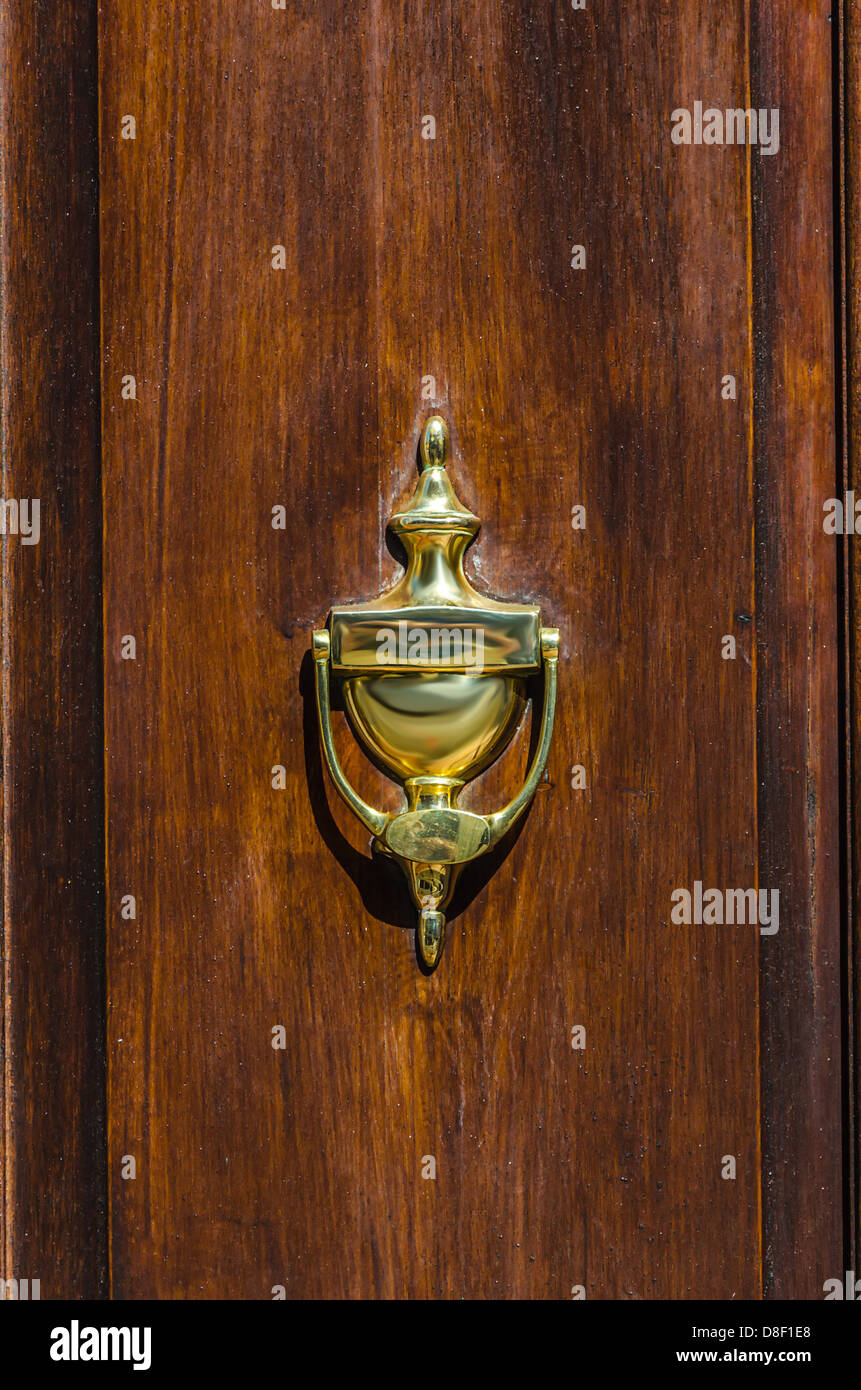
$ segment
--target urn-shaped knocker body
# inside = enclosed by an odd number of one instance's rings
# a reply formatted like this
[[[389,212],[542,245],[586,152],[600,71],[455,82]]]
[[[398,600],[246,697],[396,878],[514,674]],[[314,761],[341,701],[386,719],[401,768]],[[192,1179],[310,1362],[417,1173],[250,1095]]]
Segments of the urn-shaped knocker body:
[[[497,600],[476,591],[463,571],[464,554],[478,532],[480,520],[459,502],[447,473],[448,429],[440,416],[427,420],[421,438],[421,473],[411,501],[388,523],[407,554],[404,574],[388,592],[365,602],[333,607],[326,628],[313,633],[317,702],[324,756],[337,790],[374,836],[376,849],[400,862],[418,913],[417,942],[422,963],[430,970],[437,965],[445,939],[445,910],[462,866],[494,846],[525,810],[543,773],[549,750],[555,709],[558,632],[542,626],[537,606]],[[460,791],[501,753],[516,731],[526,707],[528,677],[543,668],[544,682],[540,735],[526,781],[517,795],[501,811],[481,815],[458,807]],[[341,681],[347,720],[369,754],[401,784],[405,801],[399,813],[381,812],[368,805],[347,782],[336,756],[330,721],[330,681]]]

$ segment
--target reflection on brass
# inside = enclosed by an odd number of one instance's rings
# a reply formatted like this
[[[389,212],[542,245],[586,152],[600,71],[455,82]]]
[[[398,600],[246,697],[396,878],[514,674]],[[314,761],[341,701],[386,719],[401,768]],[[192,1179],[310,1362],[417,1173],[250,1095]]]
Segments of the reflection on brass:
[[[545,768],[553,729],[559,632],[541,626],[538,607],[498,601],[476,592],[463,571],[463,557],[481,522],[458,501],[446,471],[449,432],[441,416],[426,421],[421,442],[422,470],[411,502],[389,522],[407,552],[406,572],[389,591],[370,601],[332,608],[326,629],[313,632],[317,704],[324,755],[336,789],[374,837],[376,848],[400,863],[419,913],[417,936],[420,957],[429,970],[437,964],[445,941],[445,909],[463,864],[490,850],[520,817],[534,793]],[[459,808],[456,801],[464,785],[487,767],[509,743],[526,709],[526,677],[543,669],[544,695],[538,744],[521,792],[498,813],[478,815]],[[330,677],[341,681],[345,710],[354,732],[370,754],[402,784],[406,804],[399,813],[378,812],[355,793],[340,767],[332,736],[330,714]]]

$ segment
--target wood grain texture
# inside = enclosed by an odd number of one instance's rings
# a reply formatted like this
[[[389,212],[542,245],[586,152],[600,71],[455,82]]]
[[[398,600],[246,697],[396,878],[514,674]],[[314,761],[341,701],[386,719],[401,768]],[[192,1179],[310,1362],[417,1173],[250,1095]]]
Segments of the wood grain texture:
[[[828,167],[807,171],[830,139],[825,5],[810,3],[799,26],[765,4],[661,9],[650,4],[442,3],[419,11],[374,0],[350,16],[330,3],[249,6],[125,2],[100,14],[109,1100],[112,1290],[117,1297],[308,1297],[566,1297],[580,1284],[590,1298],[755,1298],[778,1289],[813,1298],[840,1264],[839,1121],[839,1021],[830,989],[839,960],[836,882],[835,555],[812,536],[809,504],[832,457]],[[396,572],[381,526],[411,485],[420,423],[433,407],[450,419],[457,491],[485,519],[472,574],[493,593],[537,601],[563,634],[560,703],[548,774],[522,831],[500,856],[464,875],[441,968],[429,980],[416,967],[407,894],[379,865],[321,774],[307,656],[310,632],[334,601],[369,595]],[[764,105],[785,104],[796,151],[766,164],[755,150],[672,146],[670,111],[695,102],[743,106],[752,84]],[[704,885],[781,889],[781,932],[672,924],[671,892]],[[473,793],[476,806],[499,805],[525,764],[528,732]],[[394,805],[393,793],[338,727],[346,769],[368,798]],[[783,250],[787,240],[807,256],[800,278]],[[586,766],[587,791],[570,788],[572,764]],[[721,400],[721,377],[732,372],[739,399]],[[271,529],[274,505],[287,506],[288,531]],[[586,532],[571,529],[573,505],[587,507]],[[738,640],[738,660],[720,659],[726,633]],[[572,245],[586,246],[586,270],[571,269]],[[721,1180],[723,1156],[736,1157],[737,1180]],[[122,636],[136,637],[136,660],[121,659]],[[586,1052],[570,1047],[575,1024],[586,1027]],[[135,141],[119,136],[125,114],[137,119]],[[137,898],[135,921],[119,915],[125,894]],[[127,373],[137,377],[137,400],[120,396]],[[436,1181],[421,1179],[423,1156],[436,1158]]]
[[[857,886],[861,883],[861,698],[861,567],[856,538],[844,540],[843,553],[847,600],[845,610],[848,727],[846,741],[849,771],[847,817],[848,826],[849,928],[846,944],[845,975],[847,1008],[846,1025],[849,1072],[847,1079],[846,1109],[849,1126],[847,1137],[848,1193],[847,1269],[861,1269],[861,1133],[857,1119],[861,1113],[861,1077],[858,1070],[858,1041],[861,1036],[861,913]],[[842,99],[840,113],[842,172],[840,187],[842,268],[841,333],[843,352],[842,400],[843,486],[838,496],[851,489],[861,496],[861,291],[858,286],[861,269],[861,6],[854,0],[845,0],[841,10]]]
[[[103,816],[99,383],[98,194],[96,5],[62,0],[54,5],[8,4],[0,10],[0,413],[3,499],[40,499],[40,537],[35,545],[9,533],[2,538],[3,1052],[0,1269],[6,1279],[40,1280],[41,1298],[98,1296],[106,1286]]]
[[[839,540],[823,531],[823,503],[835,493],[837,475],[833,228],[832,6],[823,3],[799,6],[788,24],[785,8],[772,0],[757,0],[752,9],[752,104],[780,109],[781,153],[753,160],[754,331],[756,355],[754,441],[756,492],[756,613],[758,716],[759,878],[780,892],[782,931],[761,948],[765,1293],[779,1299],[821,1298],[824,1280],[840,1275],[843,1234],[840,827],[837,566]]]

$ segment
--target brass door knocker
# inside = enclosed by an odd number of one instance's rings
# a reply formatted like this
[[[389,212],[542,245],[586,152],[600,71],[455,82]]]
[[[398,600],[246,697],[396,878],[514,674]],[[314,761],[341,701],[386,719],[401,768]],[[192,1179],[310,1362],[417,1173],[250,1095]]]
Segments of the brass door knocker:
[[[463,572],[463,557],[481,524],[458,500],[446,471],[449,432],[441,416],[426,421],[421,440],[421,473],[411,502],[388,523],[406,550],[406,571],[390,590],[369,601],[332,608],[326,628],[313,633],[317,707],[325,760],[336,789],[375,838],[375,848],[399,861],[419,913],[417,932],[419,953],[428,969],[436,966],[444,944],[444,914],[462,865],[493,848],[524,812],[545,769],[554,723],[559,638],[557,629],[542,627],[537,606],[497,601],[477,592]],[[526,708],[526,678],[543,668],[544,688],[540,735],[528,775],[519,793],[500,811],[482,816],[457,807],[462,787],[487,767],[509,743]],[[330,674],[342,682],[345,711],[353,731],[371,754],[402,784],[407,804],[396,814],[375,810],[358,795],[344,776],[334,746],[330,716]]]

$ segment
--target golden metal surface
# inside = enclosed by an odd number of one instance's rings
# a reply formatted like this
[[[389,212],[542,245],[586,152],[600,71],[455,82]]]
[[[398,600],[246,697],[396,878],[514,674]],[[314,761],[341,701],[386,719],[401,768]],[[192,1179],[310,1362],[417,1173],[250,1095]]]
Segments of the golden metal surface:
[[[491,849],[523,814],[543,774],[552,736],[556,694],[558,631],[542,627],[537,606],[497,601],[475,591],[463,570],[463,556],[481,522],[458,501],[447,474],[448,430],[442,417],[427,420],[421,439],[422,470],[411,502],[389,522],[407,552],[405,573],[389,591],[367,602],[332,608],[326,629],[313,632],[317,706],[325,761],[337,790],[374,837],[378,849],[400,862],[419,913],[417,936],[420,957],[429,970],[437,965],[445,939],[445,909],[462,865]],[[456,800],[464,785],[487,767],[508,745],[526,709],[526,677],[540,669],[545,674],[541,726],[535,754],[522,789],[501,811],[482,816],[459,808]],[[407,805],[398,813],[377,812],[354,791],[339,765],[331,730],[330,673],[342,682],[344,705],[351,727],[370,755],[402,783]]]
[[[509,741],[526,707],[520,678],[496,675],[477,676],[443,671],[396,675],[370,675],[344,682],[345,710],[358,736],[397,777],[408,778],[427,774],[471,778],[485,768]]]

